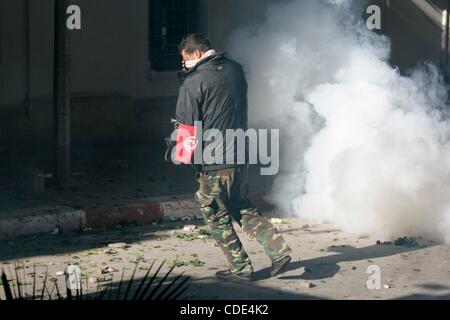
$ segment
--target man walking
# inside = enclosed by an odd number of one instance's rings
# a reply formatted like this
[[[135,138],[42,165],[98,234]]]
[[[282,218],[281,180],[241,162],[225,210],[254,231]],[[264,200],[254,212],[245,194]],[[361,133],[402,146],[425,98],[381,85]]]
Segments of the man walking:
[[[274,227],[259,211],[248,198],[249,192],[247,182],[248,165],[229,164],[219,163],[207,163],[203,162],[198,168],[197,180],[200,186],[195,198],[201,206],[201,211],[205,221],[211,228],[212,236],[226,255],[229,265],[229,270],[216,273],[219,279],[253,281],[253,267],[232,225],[232,217],[242,226],[243,230],[260,243],[272,262],[272,277],[285,272],[291,260],[289,254],[291,250]],[[224,134],[229,129],[247,131],[248,121],[247,91],[248,87],[242,67],[236,62],[226,57],[224,53],[219,53],[212,49],[209,40],[199,34],[192,34],[184,38],[179,47],[184,62],[183,82],[181,87],[177,104],[176,119],[178,123],[188,126],[194,126],[196,122],[202,122],[203,130],[216,129]],[[224,141],[223,153],[226,160],[230,148],[235,148],[235,158],[237,154],[235,141]],[[206,148],[206,142],[202,142]]]

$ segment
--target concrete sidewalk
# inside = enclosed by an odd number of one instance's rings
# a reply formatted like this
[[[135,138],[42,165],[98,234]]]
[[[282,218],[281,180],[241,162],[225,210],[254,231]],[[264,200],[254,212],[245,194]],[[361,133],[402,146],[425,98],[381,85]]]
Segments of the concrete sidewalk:
[[[73,173],[71,186],[65,192],[52,185],[51,180],[46,181],[45,192],[34,194],[27,191],[27,171],[32,170],[40,170],[51,173],[49,154],[44,154],[27,159],[33,165],[31,169],[26,166],[11,167],[3,166],[4,174],[0,175],[0,239],[10,239],[15,237],[35,234],[56,233],[90,229],[102,229],[133,224],[150,224],[160,220],[188,217],[200,217],[198,204],[194,201],[194,194],[198,187],[193,169],[188,166],[177,166],[163,161],[164,146],[150,143],[141,145],[123,145],[102,147],[79,147],[74,149],[73,158]],[[268,206],[262,198],[271,182],[267,178],[259,176],[258,168],[251,168],[249,180],[253,194],[252,198],[262,210],[267,210]]]
[[[178,196],[157,198],[136,199],[124,205],[119,206],[113,205],[96,208],[77,209],[64,206],[45,206],[23,209],[18,209],[8,214],[8,216],[17,216],[17,218],[10,218],[0,219],[0,240],[11,239],[16,237],[51,233],[55,234],[67,232],[95,229],[105,229],[130,225],[143,225],[165,220],[179,220],[184,219],[189,220],[202,219],[198,205],[193,195],[186,194]],[[263,212],[272,208],[265,200],[263,194],[252,194],[251,199]],[[28,210],[28,214],[22,211]]]

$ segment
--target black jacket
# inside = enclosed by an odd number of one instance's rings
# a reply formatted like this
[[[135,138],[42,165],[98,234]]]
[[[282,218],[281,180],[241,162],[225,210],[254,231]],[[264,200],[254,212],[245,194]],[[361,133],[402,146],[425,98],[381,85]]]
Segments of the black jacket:
[[[201,171],[210,171],[221,170],[237,166],[237,143],[225,139],[227,129],[238,129],[247,130],[248,122],[248,104],[247,99],[248,85],[242,68],[240,64],[226,57],[224,53],[219,53],[202,61],[184,74],[184,79],[180,89],[176,113],[176,120],[186,125],[193,126],[195,121],[202,121],[203,132],[210,129],[216,129],[223,133],[224,140],[222,149],[223,153],[223,163],[202,162]],[[234,155],[234,164],[226,164],[228,149],[228,155]],[[203,141],[203,150],[211,146],[214,141],[209,142]]]

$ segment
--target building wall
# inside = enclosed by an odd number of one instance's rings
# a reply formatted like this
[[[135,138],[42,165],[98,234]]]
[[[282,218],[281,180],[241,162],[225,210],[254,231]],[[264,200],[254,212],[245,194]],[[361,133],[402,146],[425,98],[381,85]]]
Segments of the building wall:
[[[441,55],[441,13],[437,10],[442,10],[444,1],[440,0],[427,1],[423,0],[420,7],[417,6],[417,0],[390,0],[384,28],[384,32],[392,39],[392,63],[398,66],[404,72],[416,67],[418,63],[425,61],[430,61],[439,66]],[[423,9],[427,9],[426,13]]]
[[[152,71],[149,59],[149,0],[73,0],[70,4],[78,4],[82,10],[82,31],[71,31],[71,84],[73,96],[73,139],[75,143],[128,142],[142,142],[150,140],[159,140],[170,131],[169,121],[174,112],[179,84],[174,73],[158,73]],[[7,144],[21,145],[25,143],[38,148],[51,142],[52,114],[53,24],[53,0],[1,0],[0,5],[0,146]],[[393,38],[393,63],[406,70],[416,65],[418,61],[429,60],[439,64],[440,50],[440,29],[432,20],[415,7],[412,0],[377,0],[382,4],[390,4],[385,17],[387,22],[383,31]],[[198,31],[207,34],[216,49],[226,50],[228,36],[234,29],[243,24],[251,23],[263,17],[267,6],[274,0],[199,0]],[[26,74],[27,59],[26,48],[26,1],[29,1],[30,47],[30,105],[25,104],[27,79]],[[432,0],[439,4],[443,0]]]
[[[71,4],[80,5],[82,12],[82,30],[70,31],[71,45],[71,88],[73,96],[73,138],[75,143],[80,142],[141,142],[160,138],[169,131],[169,121],[174,112],[179,83],[174,72],[153,72],[149,59],[149,0],[72,0]],[[0,5],[0,50],[1,54],[0,77],[0,142],[20,145],[24,143],[34,146],[48,144],[51,140],[52,117],[53,41],[53,1],[29,1],[30,22],[30,105],[25,105],[26,93],[26,0],[1,0]],[[219,50],[225,50],[227,34],[245,19],[256,17],[263,11],[264,0],[258,2],[260,9],[250,13],[249,3],[241,10],[235,11],[242,1],[199,0],[198,31],[207,34]]]

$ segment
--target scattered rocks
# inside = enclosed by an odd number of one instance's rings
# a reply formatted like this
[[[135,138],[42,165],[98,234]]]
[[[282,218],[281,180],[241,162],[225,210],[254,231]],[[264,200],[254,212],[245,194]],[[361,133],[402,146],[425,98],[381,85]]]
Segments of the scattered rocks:
[[[316,286],[312,283],[308,282],[301,282],[300,284],[300,288],[305,289],[310,289],[315,287]]]
[[[108,248],[113,249],[124,249],[128,246],[127,245],[126,243],[110,243],[112,244],[108,244]]]
[[[118,253],[117,252],[117,251],[114,250],[110,248],[103,250],[103,254],[113,255]]]
[[[111,280],[111,278],[109,277],[98,277],[93,276],[89,277],[89,282],[92,283],[98,283],[107,282]]]
[[[112,267],[107,267],[103,269],[97,269],[97,273],[100,274],[107,274],[112,273],[120,271]]]
[[[183,231],[195,231],[197,227],[194,225],[186,225],[185,227],[184,225]]]
[[[419,246],[419,245],[416,238],[412,238],[404,237],[402,238],[400,238],[395,241],[395,245],[398,246],[411,247],[415,247]]]

